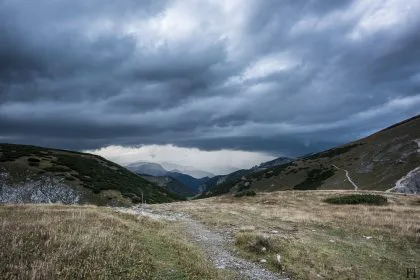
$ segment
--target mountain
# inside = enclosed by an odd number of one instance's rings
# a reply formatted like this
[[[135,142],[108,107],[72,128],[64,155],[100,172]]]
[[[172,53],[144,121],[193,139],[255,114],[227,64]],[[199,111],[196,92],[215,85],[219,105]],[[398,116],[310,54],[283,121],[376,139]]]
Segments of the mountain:
[[[143,194],[148,203],[170,202],[183,199],[179,196],[170,192],[165,189],[147,181],[141,177],[118,165],[99,156],[83,153],[24,145],[0,144],[0,203],[38,203],[61,202],[66,204],[85,203],[100,205],[127,205],[140,202]]]
[[[280,157],[270,161],[264,162],[250,169],[242,169],[238,170],[226,175],[219,175],[211,178],[202,184],[202,197],[206,197],[206,193],[218,194],[222,194],[230,191],[231,185],[241,180],[242,177],[247,176],[253,173],[262,171],[267,169],[273,167],[287,163],[293,161],[293,159],[285,157]]]
[[[205,177],[198,179],[186,174],[181,173],[177,172],[168,172],[167,175],[175,179],[185,185],[188,186],[194,195],[201,193],[204,184],[210,179],[209,177]]]
[[[145,175],[141,175],[141,177],[148,181],[158,185],[159,186],[173,193],[175,193],[183,197],[190,197],[196,195],[198,192],[196,188],[192,188],[182,183],[178,180],[170,176],[157,176]]]
[[[214,177],[215,175],[213,173],[201,170],[197,170],[196,168],[173,163],[166,162],[162,162],[161,164],[166,170],[174,172],[181,173],[191,176],[198,179],[206,177]]]
[[[166,170],[160,165],[156,163],[146,162],[138,162],[127,165],[127,169],[128,169],[137,173],[138,174],[144,174],[154,176],[164,176],[166,175],[168,171]]]
[[[214,185],[207,189],[201,197],[216,195],[231,192],[237,192],[249,189],[259,191],[293,190],[338,189],[353,189],[391,191],[410,193],[420,193],[420,115],[412,118],[391,126],[365,138],[328,150],[318,153],[305,156],[284,164],[248,174],[243,178],[237,179],[221,186]]]
[[[136,162],[138,163],[133,163],[127,166],[128,169],[140,175],[145,175],[161,177],[169,177],[176,180],[181,184],[185,185],[189,190],[188,192],[192,195],[198,194],[202,191],[201,187],[210,177],[196,178],[187,174],[185,174],[180,171],[175,169],[174,171],[168,171],[161,166],[160,164],[147,162]],[[172,164],[172,167],[175,166],[181,167],[178,165]],[[212,174],[210,173],[203,172],[203,174]],[[143,177],[151,180],[150,177]],[[162,179],[158,181],[163,182]],[[185,193],[184,189],[182,192]]]

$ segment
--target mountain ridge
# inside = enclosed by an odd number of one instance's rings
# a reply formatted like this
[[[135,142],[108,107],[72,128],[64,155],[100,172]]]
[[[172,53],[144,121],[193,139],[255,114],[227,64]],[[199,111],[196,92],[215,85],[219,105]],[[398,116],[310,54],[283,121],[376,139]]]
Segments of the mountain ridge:
[[[231,192],[236,192],[248,189],[259,191],[274,191],[279,190],[352,189],[371,190],[394,191],[412,193],[420,193],[420,115],[418,115],[380,130],[366,137],[321,152],[300,157],[291,162],[249,174],[242,178],[237,178],[228,184],[207,188],[201,197],[213,196]]]

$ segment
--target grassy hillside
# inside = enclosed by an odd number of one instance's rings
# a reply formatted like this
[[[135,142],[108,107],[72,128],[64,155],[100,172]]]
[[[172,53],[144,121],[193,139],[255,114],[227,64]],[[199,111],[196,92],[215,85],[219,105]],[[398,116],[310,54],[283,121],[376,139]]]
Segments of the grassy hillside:
[[[61,178],[64,184],[70,186],[82,194],[82,202],[86,202],[98,204],[123,204],[136,203],[140,202],[142,193],[145,199],[150,203],[168,202],[181,199],[181,197],[167,191],[167,190],[145,180],[139,176],[116,164],[96,155],[24,145],[0,144],[0,171],[8,173],[7,180],[9,184],[14,185],[30,180],[44,180],[51,177],[57,178]]]
[[[23,205],[21,206],[0,206],[0,236],[1,257],[0,262],[0,278],[5,279],[172,279],[229,279],[216,269],[208,262],[200,249],[187,241],[182,231],[173,224],[165,222],[151,220],[126,214],[117,213],[110,209],[87,206]]]
[[[347,178],[346,171],[352,181],[359,189],[370,190],[387,190],[394,187],[396,182],[411,171],[420,166],[420,115],[380,131],[370,136],[348,144],[315,154],[300,158],[292,162],[261,171],[246,175],[247,188],[260,191],[294,190],[351,189],[356,188]],[[217,186],[210,188],[204,196],[209,196],[236,191],[243,188],[244,181],[238,179],[222,187]],[[420,181],[419,177],[415,180]]]

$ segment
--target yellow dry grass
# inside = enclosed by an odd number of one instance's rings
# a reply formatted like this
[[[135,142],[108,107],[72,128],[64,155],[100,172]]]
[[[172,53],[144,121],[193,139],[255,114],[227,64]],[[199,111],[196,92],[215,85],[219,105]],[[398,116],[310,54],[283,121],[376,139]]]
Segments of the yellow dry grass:
[[[170,223],[159,222],[127,214],[117,213],[111,209],[89,206],[26,205],[22,206],[0,206],[0,279],[7,279],[225,279],[206,259],[199,248],[190,244],[176,226]]]
[[[283,268],[296,279],[399,279],[404,276],[407,267],[419,266],[420,254],[420,197],[381,193],[388,198],[389,204],[385,206],[341,205],[333,205],[322,202],[326,197],[355,192],[349,191],[283,191],[285,192],[261,193],[254,197],[235,198],[230,196],[217,197],[202,200],[151,206],[163,210],[188,212],[195,218],[215,229],[224,230],[229,227],[236,235],[237,244],[243,255],[256,261],[266,257],[268,267],[274,270],[278,269],[275,260],[276,253],[281,255]],[[262,238],[266,240],[267,252],[259,252],[255,249]]]

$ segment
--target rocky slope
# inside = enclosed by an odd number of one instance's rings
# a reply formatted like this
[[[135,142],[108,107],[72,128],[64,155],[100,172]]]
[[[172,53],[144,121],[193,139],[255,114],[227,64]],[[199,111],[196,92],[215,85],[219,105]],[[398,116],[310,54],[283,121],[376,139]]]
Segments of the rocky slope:
[[[96,155],[24,145],[0,144],[0,203],[13,203],[22,202],[29,203],[60,202],[69,204],[80,203],[88,203],[100,205],[127,205],[140,202],[142,194],[149,203],[169,202],[182,199],[183,198],[145,180],[139,176],[116,164]]]

